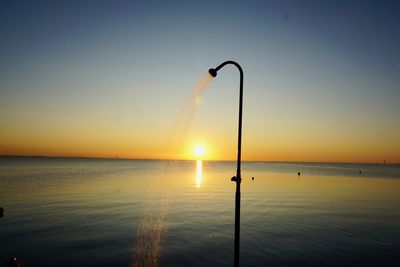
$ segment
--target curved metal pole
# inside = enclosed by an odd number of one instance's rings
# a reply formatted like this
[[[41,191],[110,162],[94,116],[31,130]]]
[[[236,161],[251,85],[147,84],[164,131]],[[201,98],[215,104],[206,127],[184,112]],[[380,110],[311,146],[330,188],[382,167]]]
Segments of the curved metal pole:
[[[243,95],[243,71],[240,65],[233,61],[226,61],[214,69],[210,69],[209,72],[213,77],[216,77],[217,71],[226,65],[229,64],[235,65],[239,70],[240,74],[240,85],[239,108],[238,134],[237,168],[236,175],[230,179],[236,182],[235,205],[235,228],[234,251],[234,266],[237,267],[239,266],[239,258],[240,252],[239,254],[240,242],[240,207],[241,195],[240,191],[241,177],[241,150],[242,128],[242,117]]]

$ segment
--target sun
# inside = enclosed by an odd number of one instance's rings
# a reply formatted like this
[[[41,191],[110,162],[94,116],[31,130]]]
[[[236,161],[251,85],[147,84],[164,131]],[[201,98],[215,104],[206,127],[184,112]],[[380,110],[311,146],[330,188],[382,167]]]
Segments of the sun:
[[[197,144],[194,148],[194,154],[196,157],[200,157],[199,158],[204,156],[205,154],[205,149],[204,145],[200,144]]]

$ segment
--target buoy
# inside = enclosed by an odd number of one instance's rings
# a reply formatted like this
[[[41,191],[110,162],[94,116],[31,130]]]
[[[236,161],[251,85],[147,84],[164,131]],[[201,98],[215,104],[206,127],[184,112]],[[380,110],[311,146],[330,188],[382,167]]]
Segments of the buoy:
[[[298,172],[298,176],[302,175],[300,174],[302,173]]]
[[[4,208],[0,207],[0,217],[3,217],[4,215]]]
[[[252,177],[252,180],[254,180],[254,177]]]

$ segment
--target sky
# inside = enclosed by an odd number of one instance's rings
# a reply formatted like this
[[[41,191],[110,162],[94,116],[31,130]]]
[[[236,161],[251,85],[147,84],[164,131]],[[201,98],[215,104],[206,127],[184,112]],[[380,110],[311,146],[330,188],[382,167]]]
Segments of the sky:
[[[233,66],[225,66],[203,94],[201,105],[187,124],[189,130],[182,135],[175,130],[182,127],[179,115],[191,90],[209,69],[227,60],[234,60],[242,66],[244,75],[242,159],[252,161],[352,162],[400,163],[400,5],[397,1],[214,1],[1,1],[0,7],[0,155],[27,155],[172,159],[192,159],[195,144],[204,144],[206,160],[235,160],[237,151],[237,131],[239,84],[239,71]]]

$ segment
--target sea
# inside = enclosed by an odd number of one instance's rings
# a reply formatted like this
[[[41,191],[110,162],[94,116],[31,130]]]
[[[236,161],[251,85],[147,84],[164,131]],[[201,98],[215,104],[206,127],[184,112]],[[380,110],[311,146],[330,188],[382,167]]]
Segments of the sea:
[[[11,257],[15,256],[22,267],[37,266],[43,267],[86,266],[233,266],[234,255],[235,201],[236,183],[230,180],[236,173],[236,162],[195,160],[189,161],[71,158],[35,157],[0,157],[0,206],[4,211],[0,221],[0,266],[7,266]],[[240,266],[400,266],[400,164],[299,163],[269,162],[242,162],[240,233]]]

